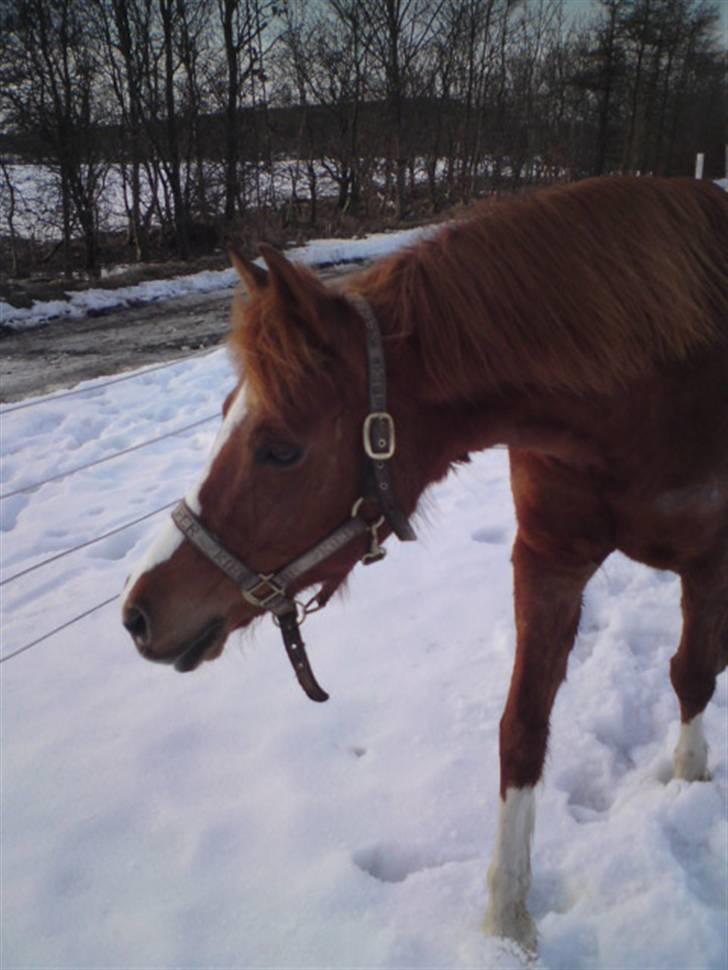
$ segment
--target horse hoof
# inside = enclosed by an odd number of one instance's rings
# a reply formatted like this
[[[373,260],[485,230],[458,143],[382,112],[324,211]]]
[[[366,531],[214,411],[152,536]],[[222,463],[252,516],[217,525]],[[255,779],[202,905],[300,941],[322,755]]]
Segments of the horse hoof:
[[[673,754],[673,778],[691,782],[696,781],[711,781],[711,774],[707,768],[708,747],[703,738],[692,739],[692,744],[678,745]]]
[[[536,927],[524,903],[515,904],[496,911],[495,907],[489,906],[484,919],[484,930],[487,936],[501,937],[515,943],[530,955],[535,956],[537,952],[538,937]]]
[[[679,771],[676,769],[672,777],[676,780],[686,781],[691,783],[696,782],[711,782],[713,779],[713,773],[707,770],[700,772],[691,773],[683,770]]]

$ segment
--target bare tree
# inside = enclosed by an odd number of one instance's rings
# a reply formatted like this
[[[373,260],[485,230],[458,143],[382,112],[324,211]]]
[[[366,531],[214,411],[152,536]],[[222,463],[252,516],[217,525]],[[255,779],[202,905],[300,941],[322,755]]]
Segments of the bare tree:
[[[626,0],[599,0],[603,12],[602,19],[595,30],[595,42],[591,55],[593,62],[593,67],[589,77],[584,79],[598,97],[596,150],[593,170],[595,174],[603,174],[607,168],[610,144],[613,144],[612,133],[612,124],[615,104],[624,70],[624,51],[620,43],[620,17]]]
[[[598,0],[590,19],[577,23],[565,14],[567,0],[14,0],[0,7],[0,120],[25,156],[55,175],[56,198],[36,204],[38,222],[55,220],[67,274],[80,262],[92,273],[98,269],[100,209],[111,167],[122,176],[130,245],[141,260],[158,244],[186,257],[201,238],[209,246],[224,220],[261,224],[272,216],[281,221],[346,221],[377,211],[400,218],[409,216],[422,197],[419,180],[424,172],[430,208],[533,181],[617,170],[668,173],[689,171],[695,151],[724,141],[728,109],[723,56],[717,45],[717,6],[710,0]],[[15,168],[7,164],[1,174],[9,252],[26,253],[17,243]],[[283,201],[274,176],[285,168],[292,184]],[[322,182],[335,185],[336,199],[323,198]]]
[[[84,244],[84,266],[91,273],[98,272],[97,205],[107,166],[100,149],[99,129],[103,116],[96,79],[99,67],[97,49],[88,28],[88,20],[82,0],[17,0],[14,10],[6,22],[5,53],[13,66],[14,81],[2,94],[5,110],[13,125],[35,132],[41,145],[44,160],[54,168],[59,178],[65,273],[70,274],[72,266],[71,247],[75,228],[79,228]]]
[[[2,178],[0,184],[0,198],[6,203],[2,206],[4,210],[10,239],[10,253],[11,257],[10,276],[17,276],[19,264],[18,253],[18,240],[15,225],[16,203],[16,190],[6,161],[0,157],[0,174]]]
[[[372,28],[372,53],[382,75],[389,139],[387,159],[394,176],[396,215],[400,220],[406,212],[407,192],[408,148],[405,141],[405,123],[406,103],[427,88],[422,82],[427,72],[423,68],[423,61],[429,61],[428,48],[433,42],[435,28],[444,0],[363,0],[363,8],[368,22]]]
[[[145,119],[142,89],[150,64],[148,44],[151,31],[151,6],[130,0],[93,0],[98,30],[105,52],[104,65],[116,104],[113,114],[119,119],[119,153],[118,162],[122,178],[130,239],[137,260],[146,259],[148,252],[147,232],[153,208],[143,203],[142,184],[145,163],[148,159],[148,145],[145,135]]]
[[[329,4],[312,15],[306,3],[295,3],[291,1],[285,6],[285,25],[278,65],[293,82],[301,117],[299,129],[300,140],[308,170],[310,191],[316,192],[319,165],[338,186],[337,206],[341,213],[358,214],[369,193],[368,185],[376,160],[376,141],[381,141],[381,134],[365,128],[364,105],[371,91],[373,66],[371,56],[372,33],[363,0],[330,0]]]
[[[220,92],[219,102],[223,107],[225,121],[224,138],[224,215],[227,222],[232,221],[237,213],[242,213],[244,205],[240,182],[241,140],[240,110],[245,102],[250,100],[252,94],[251,81],[264,79],[264,60],[269,46],[268,31],[271,19],[277,12],[276,0],[216,0],[216,8],[223,39],[224,65],[224,78],[217,82]]]

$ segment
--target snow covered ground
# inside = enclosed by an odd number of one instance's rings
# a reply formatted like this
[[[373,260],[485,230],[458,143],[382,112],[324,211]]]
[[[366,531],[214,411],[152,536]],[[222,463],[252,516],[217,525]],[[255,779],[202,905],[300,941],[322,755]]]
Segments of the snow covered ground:
[[[165,280],[154,280],[112,290],[96,288],[70,293],[67,300],[37,301],[29,308],[17,308],[0,299],[0,324],[18,330],[45,324],[49,321],[81,317],[91,312],[109,311],[113,308],[137,305],[181,296],[234,287],[238,277],[233,269],[219,271],[206,271]],[[388,233],[376,233],[360,239],[338,240],[312,240],[304,246],[286,251],[289,258],[315,266],[349,263],[359,260],[379,258],[419,238],[432,228],[419,228]]]
[[[509,551],[514,531],[505,452],[485,453],[431,492],[419,544],[392,544],[384,564],[356,570],[347,596],[307,622],[305,632],[314,669],[332,698],[325,706],[309,703],[296,684],[273,624],[262,621],[251,638],[233,637],[221,659],[186,677],[140,660],[119,622],[117,601],[2,664],[2,968],[96,968],[497,968],[725,968],[728,958],[728,685],[724,674],[706,717],[713,781],[693,784],[668,780],[679,715],[668,677],[668,661],[679,637],[679,584],[673,575],[646,570],[615,555],[587,590],[581,633],[556,707],[546,776],[538,795],[531,906],[540,934],[540,959],[530,964],[512,946],[481,934],[486,870],[496,825],[498,788],[497,731],[514,652]],[[3,409],[2,495],[215,414],[234,379],[223,350],[110,384],[89,382],[84,393]],[[176,499],[204,465],[218,418],[187,432],[1,501],[2,579]],[[164,514],[11,581],[1,588],[3,657],[118,592]]]

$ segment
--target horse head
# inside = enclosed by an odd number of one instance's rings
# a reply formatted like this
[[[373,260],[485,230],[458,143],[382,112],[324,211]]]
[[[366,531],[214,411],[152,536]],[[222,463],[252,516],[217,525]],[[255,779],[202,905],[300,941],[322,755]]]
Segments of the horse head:
[[[407,521],[430,474],[424,470],[423,428],[417,419],[412,384],[404,379],[407,366],[406,340],[388,336],[384,348],[370,309],[361,299],[328,289],[311,272],[291,264],[272,248],[260,246],[267,270],[247,261],[234,246],[230,256],[249,295],[246,303],[239,293],[234,302],[230,349],[239,369],[240,380],[223,404],[224,419],[205,471],[126,583],[122,619],[142,656],[189,671],[220,654],[231,631],[245,626],[268,610],[295,623],[295,598],[304,588],[319,586],[318,603],[323,604],[344,582],[355,563],[384,555],[380,544],[394,528],[402,538],[414,538]],[[375,406],[385,387],[385,370],[390,389],[384,410]],[[238,571],[225,569],[226,558]]]

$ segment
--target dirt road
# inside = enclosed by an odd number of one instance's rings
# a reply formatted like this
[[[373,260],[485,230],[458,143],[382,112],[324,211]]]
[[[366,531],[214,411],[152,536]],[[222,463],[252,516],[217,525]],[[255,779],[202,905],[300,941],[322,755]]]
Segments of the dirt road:
[[[233,289],[203,293],[113,312],[103,316],[67,321],[53,321],[46,326],[0,336],[0,402],[10,402],[72,386],[80,381],[167,360],[222,343],[227,335]],[[339,268],[320,275],[332,280],[351,272],[360,266]]]
[[[103,316],[69,321],[52,321],[48,325],[0,337],[0,401],[8,402],[74,385],[80,381],[170,359],[190,351],[220,343],[226,336],[233,290],[225,290],[212,293],[189,296],[130,309],[119,310]]]

